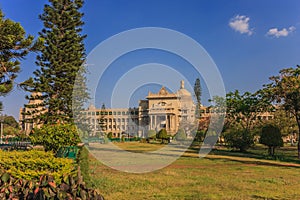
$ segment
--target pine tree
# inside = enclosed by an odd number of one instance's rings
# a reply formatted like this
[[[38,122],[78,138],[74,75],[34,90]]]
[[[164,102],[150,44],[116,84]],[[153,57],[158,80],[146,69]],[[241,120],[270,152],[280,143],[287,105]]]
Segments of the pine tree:
[[[83,0],[49,0],[49,4],[44,5],[44,13],[40,17],[44,24],[44,28],[39,33],[40,38],[44,40],[44,46],[40,49],[40,53],[36,59],[36,63],[39,68],[34,72],[34,76],[22,84],[25,90],[32,92],[39,92],[42,94],[34,98],[43,100],[41,104],[35,106],[40,113],[38,116],[42,123],[50,124],[60,122],[73,122],[73,114],[77,115],[88,97],[86,89],[85,69],[84,65],[85,59],[85,50],[83,41],[86,36],[81,34],[84,22],[80,19],[84,16],[80,11],[84,2]],[[75,109],[75,113],[73,113],[72,104]],[[40,107],[43,107],[45,112],[41,111]],[[73,96],[73,91],[76,96]]]
[[[24,59],[25,57],[30,51],[34,51],[38,45],[38,42],[34,42],[34,37],[30,35],[26,36],[25,30],[23,28],[20,24],[9,19],[5,19],[3,14],[0,9],[0,96],[4,96],[10,92],[13,88],[15,79],[20,70],[20,60]],[[1,102],[0,104],[1,108],[2,106]]]
[[[196,112],[196,116],[199,117],[200,117],[201,113],[200,112],[201,100],[202,90],[200,82],[200,80],[201,79],[197,78],[194,85],[194,93],[197,101]]]

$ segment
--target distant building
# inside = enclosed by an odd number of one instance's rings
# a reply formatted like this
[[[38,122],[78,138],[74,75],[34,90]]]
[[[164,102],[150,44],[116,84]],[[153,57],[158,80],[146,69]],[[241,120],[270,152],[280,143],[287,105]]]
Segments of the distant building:
[[[47,112],[43,107],[34,108],[34,107],[43,103],[43,101],[39,99],[35,98],[42,95],[41,93],[37,92],[33,92],[30,97],[30,99],[28,103],[25,107],[20,108],[19,117],[19,123],[21,128],[25,133],[27,135],[30,133],[33,128],[39,128],[41,125],[38,120],[38,119],[34,118],[42,113]]]
[[[110,131],[113,135],[113,137],[120,137],[122,133],[127,134],[133,135],[137,135],[138,129],[139,119],[139,115],[138,108],[117,108],[99,109],[92,105],[86,110],[82,111],[83,117],[85,119],[85,123],[89,125],[91,131],[90,135],[97,135],[102,132],[108,134]]]
[[[97,134],[99,132],[112,133],[114,137],[120,137],[123,132],[134,136],[144,137],[149,130],[154,130],[158,131],[163,128],[167,129],[168,134],[174,135],[181,125],[185,130],[189,130],[190,125],[195,123],[195,105],[193,101],[191,93],[184,88],[184,81],[181,81],[180,89],[175,93],[169,93],[163,86],[158,93],[149,92],[145,100],[139,100],[139,108],[111,108],[105,109],[95,108],[95,106],[91,106],[86,110],[82,111],[87,124],[89,124],[93,134]]]

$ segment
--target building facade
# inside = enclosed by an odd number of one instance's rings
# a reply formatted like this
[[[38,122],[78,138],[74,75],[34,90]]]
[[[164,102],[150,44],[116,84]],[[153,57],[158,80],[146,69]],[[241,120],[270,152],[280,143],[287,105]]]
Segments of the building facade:
[[[179,90],[174,93],[169,93],[165,87],[161,88],[158,93],[149,92],[145,100],[140,100],[138,108],[97,108],[93,105],[89,106],[87,110],[82,111],[87,124],[89,124],[93,135],[103,132],[107,134],[111,132],[114,137],[121,137],[122,134],[128,134],[132,136],[146,137],[149,130],[153,130],[158,131],[164,128],[167,130],[168,134],[174,135],[181,126],[187,131],[191,129],[191,125],[195,124],[195,105],[193,101],[191,93],[184,88],[184,81],[181,81]]]
[[[41,125],[36,117],[42,113],[47,112],[43,107],[39,107],[38,105],[42,104],[42,100],[36,98],[38,97],[42,95],[42,94],[38,92],[33,92],[35,93],[32,93],[29,99],[30,99],[28,103],[25,107],[20,108],[19,115],[19,123],[21,128],[25,133],[27,135],[30,133],[33,128],[39,128]]]

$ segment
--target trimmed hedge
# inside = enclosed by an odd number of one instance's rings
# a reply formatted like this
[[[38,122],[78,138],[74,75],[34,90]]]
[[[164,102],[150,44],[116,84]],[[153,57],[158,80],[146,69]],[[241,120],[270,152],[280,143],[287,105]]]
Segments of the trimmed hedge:
[[[5,152],[0,150],[0,168],[13,176],[17,178],[28,180],[37,179],[42,175],[46,174],[54,177],[55,181],[59,182],[64,174],[76,174],[74,162],[72,159],[62,158],[56,158],[52,152],[46,152],[38,150],[22,151],[15,151]]]

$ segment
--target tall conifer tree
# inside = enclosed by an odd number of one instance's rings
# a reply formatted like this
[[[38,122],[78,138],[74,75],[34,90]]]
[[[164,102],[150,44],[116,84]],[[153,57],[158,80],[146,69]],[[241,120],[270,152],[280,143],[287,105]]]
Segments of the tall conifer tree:
[[[35,51],[38,45],[38,41],[34,43],[34,37],[30,35],[26,36],[25,30],[23,28],[20,24],[9,19],[5,19],[3,14],[0,9],[0,96],[4,96],[13,90],[14,82],[20,70],[20,60],[24,59],[27,54],[31,51]],[[0,111],[3,104],[0,101]]]
[[[35,95],[34,98],[43,100],[40,104],[33,106],[41,113],[37,116],[42,123],[50,124],[60,122],[73,122],[73,115],[72,104],[78,109],[83,105],[84,101],[88,98],[88,94],[86,90],[85,69],[84,65],[85,59],[85,49],[83,41],[86,36],[81,34],[84,22],[82,21],[83,13],[80,12],[84,2],[83,0],[49,0],[49,4],[44,5],[44,13],[40,17],[45,26],[39,34],[44,41],[44,45],[36,59],[36,63],[39,68],[34,73],[34,77],[26,81],[21,85],[28,91],[38,93],[41,95]],[[73,98],[72,93],[75,88],[77,97]],[[41,107],[46,109],[41,112]],[[27,98],[33,98],[32,96]]]
[[[201,104],[201,100],[202,90],[200,80],[201,79],[197,78],[194,85],[194,93],[197,101],[196,110],[196,114],[197,118],[199,118],[201,114],[200,111]]]

